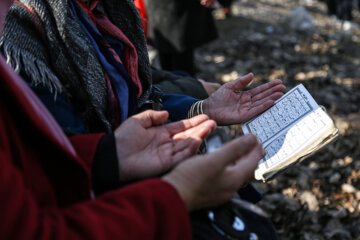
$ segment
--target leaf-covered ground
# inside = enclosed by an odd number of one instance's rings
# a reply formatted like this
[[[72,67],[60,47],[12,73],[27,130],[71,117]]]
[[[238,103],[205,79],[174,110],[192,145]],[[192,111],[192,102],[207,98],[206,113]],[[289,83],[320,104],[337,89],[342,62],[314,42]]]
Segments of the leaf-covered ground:
[[[308,240],[339,239],[360,239],[360,32],[358,12],[354,11],[354,23],[342,22],[326,14],[326,4],[313,0],[235,0],[232,9],[233,17],[224,19],[220,12],[215,13],[220,36],[219,39],[197,50],[196,59],[199,70],[198,77],[220,83],[230,81],[249,72],[253,72],[256,77],[255,85],[266,81],[281,78],[288,89],[302,82],[318,103],[326,107],[340,131],[338,139],[319,152],[281,174],[269,183],[254,183],[264,195],[264,199],[258,204],[268,212],[277,229],[281,239],[304,239]],[[304,7],[311,16],[313,21],[307,22],[306,18],[295,24],[290,12],[297,7]],[[233,136],[241,134],[240,126],[232,126],[228,129]]]

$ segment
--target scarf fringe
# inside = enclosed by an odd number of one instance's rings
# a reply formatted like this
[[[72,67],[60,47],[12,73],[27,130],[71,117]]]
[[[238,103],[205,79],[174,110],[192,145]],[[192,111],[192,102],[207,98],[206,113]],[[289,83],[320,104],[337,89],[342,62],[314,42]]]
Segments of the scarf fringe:
[[[21,69],[29,75],[32,84],[36,85],[41,85],[45,87],[50,90],[50,92],[54,94],[56,99],[57,94],[61,94],[64,90],[63,86],[60,81],[49,68],[45,63],[31,56],[32,55],[18,49],[17,48],[3,42],[1,44],[1,49],[0,49],[3,53],[7,63],[13,68],[15,72],[19,74]]]

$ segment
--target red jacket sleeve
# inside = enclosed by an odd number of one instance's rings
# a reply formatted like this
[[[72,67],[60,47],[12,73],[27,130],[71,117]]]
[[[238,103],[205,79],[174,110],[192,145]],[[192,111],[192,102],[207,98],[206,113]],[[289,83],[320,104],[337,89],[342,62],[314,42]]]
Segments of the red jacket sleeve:
[[[82,159],[89,169],[91,169],[94,158],[97,150],[98,144],[100,140],[105,134],[104,133],[100,133],[98,134],[82,134],[73,136],[69,138],[76,151],[78,156]]]
[[[131,239],[182,240],[191,239],[189,218],[185,207],[176,190],[164,181],[157,179],[148,180],[105,194],[100,197],[63,208],[59,208],[56,204],[44,204],[38,196],[33,195],[33,189],[28,189],[25,185],[21,173],[14,165],[6,154],[0,150],[0,210],[2,217],[0,228],[0,239],[34,239],[38,240],[53,239],[70,239],[74,240],[81,239],[101,239]]]
[[[85,135],[77,135],[70,138],[71,141],[78,155],[85,164],[91,173],[92,187],[96,195],[102,194],[111,190],[116,189],[123,185],[120,181],[119,171],[118,160],[116,152],[116,142],[113,134],[87,134]]]

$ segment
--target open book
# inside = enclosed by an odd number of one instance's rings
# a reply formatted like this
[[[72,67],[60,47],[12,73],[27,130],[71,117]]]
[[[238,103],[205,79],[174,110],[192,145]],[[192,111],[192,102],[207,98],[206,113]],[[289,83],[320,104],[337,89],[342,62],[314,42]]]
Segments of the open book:
[[[244,133],[252,133],[257,136],[260,142],[262,142],[266,155],[259,163],[258,167],[255,172],[255,179],[266,181],[274,177],[275,175],[289,166],[305,159],[336,138],[338,131],[334,123],[323,107],[319,106],[304,86],[301,84],[292,89],[275,102],[273,106],[261,114],[243,124],[242,129]]]

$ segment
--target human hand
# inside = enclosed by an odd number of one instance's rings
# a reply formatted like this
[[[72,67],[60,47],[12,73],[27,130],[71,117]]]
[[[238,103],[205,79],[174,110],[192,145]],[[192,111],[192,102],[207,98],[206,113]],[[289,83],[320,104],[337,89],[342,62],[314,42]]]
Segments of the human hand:
[[[176,189],[186,205],[189,211],[196,210],[203,208],[215,206],[223,203],[230,199],[237,190],[253,179],[254,175],[254,171],[258,164],[258,162],[264,155],[264,151],[261,143],[259,143],[254,135],[248,134],[229,142],[221,148],[211,153],[196,156],[181,163],[169,173],[162,178],[172,185]]]
[[[285,87],[279,79],[268,82],[257,87],[246,91],[240,91],[240,89],[244,88],[250,83],[254,76],[252,72],[236,80],[223,85],[203,102],[203,110],[210,118],[214,120],[220,125],[224,125],[244,123],[272,106],[275,101],[282,96]]]
[[[119,164],[120,180],[123,181],[153,177],[167,171],[173,167],[179,162],[195,154],[201,144],[203,139],[215,128],[216,124],[213,120],[209,120],[208,116],[202,115],[189,119],[168,124],[162,125],[168,118],[168,113],[165,111],[155,111],[149,110],[133,116],[132,116],[121,125],[115,132],[116,145]]]
[[[206,7],[209,7],[213,5],[217,0],[202,0],[200,1],[201,5],[202,5]]]

